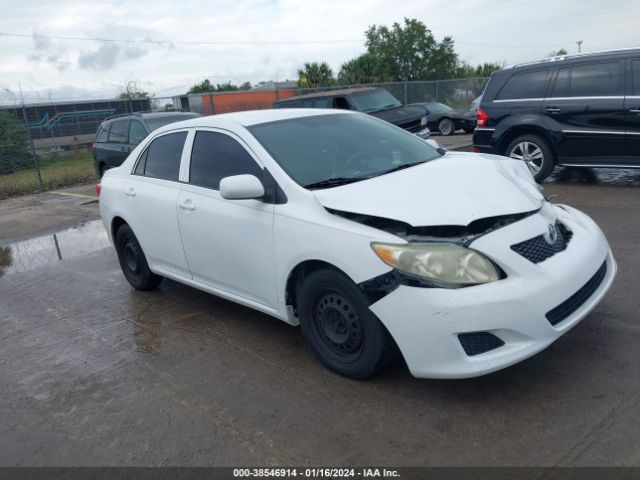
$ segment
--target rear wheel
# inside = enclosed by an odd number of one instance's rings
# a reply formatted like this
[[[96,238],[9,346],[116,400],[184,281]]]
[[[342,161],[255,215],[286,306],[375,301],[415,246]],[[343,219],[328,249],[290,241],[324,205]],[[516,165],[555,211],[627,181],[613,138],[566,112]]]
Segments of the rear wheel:
[[[529,168],[536,181],[540,183],[550,175],[554,168],[555,164],[553,152],[546,141],[542,138],[536,135],[527,134],[518,137],[509,144],[506,150],[505,155],[525,162]]]
[[[150,270],[144,253],[138,241],[130,227],[125,224],[118,229],[115,242],[117,254],[122,271],[128,282],[137,290],[150,290],[156,288],[161,282],[163,277],[155,274]]]
[[[438,129],[441,135],[446,136],[448,136],[454,134],[455,130],[455,126],[452,120],[447,118],[445,118],[440,121],[438,125]]]
[[[303,336],[321,362],[331,370],[351,378],[360,379],[374,375],[383,369],[395,353],[395,344],[382,324],[368,307],[368,303],[362,292],[349,278],[338,272],[328,269],[314,272],[308,276],[301,287],[297,301]]]

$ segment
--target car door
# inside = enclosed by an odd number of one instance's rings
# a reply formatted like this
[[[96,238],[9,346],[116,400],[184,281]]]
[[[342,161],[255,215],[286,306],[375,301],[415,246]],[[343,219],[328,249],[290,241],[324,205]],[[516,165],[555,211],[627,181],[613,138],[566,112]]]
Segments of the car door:
[[[557,70],[553,87],[543,102],[542,111],[553,131],[559,135],[560,140],[557,144],[557,152],[560,163],[575,164],[597,164],[618,163],[624,155],[625,126],[623,89],[624,85],[624,62],[617,60],[568,65]]]
[[[626,143],[625,147],[626,159],[626,163],[631,163],[636,164],[640,163],[640,57],[629,59],[627,72],[627,85],[625,103]]]
[[[130,153],[131,149],[128,144],[129,119],[123,119],[121,120],[114,120],[111,125],[107,143],[105,144],[106,162],[109,167],[115,167],[121,165]]]
[[[162,134],[153,139],[138,159],[132,175],[125,181],[124,190],[127,200],[126,219],[139,241],[152,269],[159,267],[171,273],[190,278],[191,276],[182,245],[177,218],[177,204],[180,191],[179,175],[183,150],[187,136],[187,130]]]
[[[274,279],[274,266],[273,225],[274,205],[257,199],[241,200],[226,200],[220,195],[219,184],[221,179],[232,175],[251,174],[263,179],[263,168],[240,138],[228,132],[219,130],[198,130],[195,134],[191,150],[187,181],[183,183],[178,202],[178,216],[183,245],[194,280],[273,308],[276,304],[276,291]]]

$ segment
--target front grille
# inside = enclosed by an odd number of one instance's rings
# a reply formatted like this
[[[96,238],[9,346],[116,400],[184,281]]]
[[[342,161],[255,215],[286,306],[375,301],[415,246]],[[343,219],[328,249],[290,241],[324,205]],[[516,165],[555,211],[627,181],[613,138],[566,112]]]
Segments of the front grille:
[[[606,260],[595,274],[590,278],[588,282],[569,298],[545,314],[547,319],[554,326],[566,319],[588,300],[599,287],[603,280],[606,274]]]
[[[420,119],[417,120],[411,121],[398,124],[399,127],[409,131],[412,132],[416,132],[426,127],[423,127],[420,125],[421,121]]]
[[[458,338],[465,352],[469,356],[473,356],[493,350],[505,344],[503,340],[491,333],[481,331],[479,332],[474,332],[459,334]]]
[[[542,234],[538,236],[517,244],[512,245],[511,249],[533,263],[539,263],[566,249],[573,235],[571,231],[566,228],[563,224],[557,222],[554,226],[556,234],[556,239],[553,244],[549,244]]]

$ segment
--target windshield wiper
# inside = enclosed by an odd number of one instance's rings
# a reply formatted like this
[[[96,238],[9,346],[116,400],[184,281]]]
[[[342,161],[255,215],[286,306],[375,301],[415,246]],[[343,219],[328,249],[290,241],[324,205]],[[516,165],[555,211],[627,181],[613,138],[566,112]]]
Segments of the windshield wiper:
[[[427,160],[422,161],[413,163],[400,165],[391,169],[382,172],[375,176],[379,176],[391,173],[405,169],[411,167],[422,164],[427,162]]]
[[[338,186],[356,182],[362,180],[366,179],[366,177],[349,177],[351,178],[343,177],[338,177],[334,178],[331,178],[316,182],[304,185],[305,188],[326,188]]]

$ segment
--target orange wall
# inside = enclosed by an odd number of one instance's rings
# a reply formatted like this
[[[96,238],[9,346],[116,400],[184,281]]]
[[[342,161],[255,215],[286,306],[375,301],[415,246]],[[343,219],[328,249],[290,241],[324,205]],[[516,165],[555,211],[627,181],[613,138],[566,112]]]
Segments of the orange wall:
[[[296,95],[295,89],[284,89],[278,91],[278,98],[275,91],[265,91],[253,92],[249,91],[243,92],[234,92],[207,94],[202,94],[203,114],[207,115],[240,111],[260,109],[270,109],[272,105],[277,99],[285,99]]]

